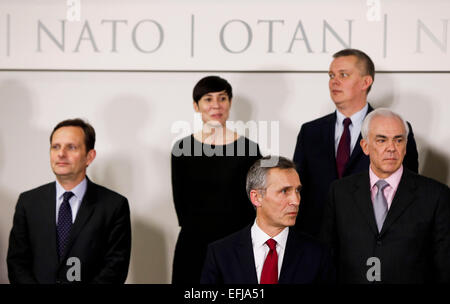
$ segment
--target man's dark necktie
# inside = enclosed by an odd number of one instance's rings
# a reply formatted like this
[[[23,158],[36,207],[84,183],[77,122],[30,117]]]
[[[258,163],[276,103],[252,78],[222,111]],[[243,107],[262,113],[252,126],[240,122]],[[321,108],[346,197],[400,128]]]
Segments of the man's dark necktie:
[[[270,249],[264,263],[261,275],[260,284],[277,284],[278,282],[278,257],[276,249],[276,241],[272,239],[268,239],[266,243]]]
[[[65,192],[63,195],[63,201],[59,209],[58,217],[57,232],[57,244],[59,257],[60,259],[64,256],[67,244],[68,244],[71,229],[72,225],[72,214],[71,207],[69,202],[70,198],[74,195],[72,192]]]
[[[350,146],[351,138],[349,129],[349,125],[352,123],[350,118],[345,118],[343,122],[344,126],[344,129],[340,139],[337,151],[336,160],[337,170],[338,174],[338,178],[341,178],[343,175],[345,167],[350,157]]]

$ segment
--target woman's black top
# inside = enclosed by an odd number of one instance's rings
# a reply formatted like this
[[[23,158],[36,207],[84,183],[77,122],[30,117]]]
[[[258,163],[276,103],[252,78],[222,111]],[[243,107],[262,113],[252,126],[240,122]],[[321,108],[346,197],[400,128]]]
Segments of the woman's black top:
[[[249,169],[254,162],[261,157],[258,145],[245,137],[240,137],[235,141],[226,145],[212,145],[204,144],[197,140],[191,135],[176,142],[172,150],[171,163],[173,197],[179,224],[181,227],[176,246],[173,265],[172,283],[197,284],[199,281],[208,244],[243,228],[255,219],[255,211],[246,193],[246,176]]]

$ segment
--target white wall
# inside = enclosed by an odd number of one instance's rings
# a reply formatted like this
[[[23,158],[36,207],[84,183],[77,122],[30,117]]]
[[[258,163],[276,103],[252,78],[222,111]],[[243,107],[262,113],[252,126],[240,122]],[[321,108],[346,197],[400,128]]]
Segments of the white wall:
[[[191,91],[196,81],[205,75],[198,73],[102,73],[2,72],[0,76],[0,209],[0,260],[4,262],[15,203],[20,192],[53,180],[48,159],[48,137],[54,125],[61,120],[71,117],[87,118],[96,128],[98,140],[96,146],[98,156],[87,173],[93,180],[117,191],[128,197],[132,210],[133,246],[131,266],[128,283],[170,283],[171,262],[178,230],[171,194],[170,173],[170,156],[171,142],[178,134],[171,134],[171,126],[176,120],[193,121]],[[297,133],[302,123],[328,113],[334,108],[327,93],[327,74],[250,74],[227,73],[220,74],[231,82],[235,92],[232,108],[232,120],[280,121],[280,154],[292,157]],[[450,112],[448,87],[450,74],[378,74],[370,99],[374,106],[388,106],[401,113],[412,123],[418,144],[420,159],[420,171],[445,183],[450,184],[450,136],[448,132]],[[2,282],[7,282],[5,262],[0,264],[0,277]]]
[[[170,157],[171,143],[178,134],[171,133],[172,124],[181,120],[193,124],[192,88],[199,79],[210,74],[216,74],[225,78],[232,84],[234,92],[231,120],[279,121],[279,150],[281,155],[292,157],[297,134],[301,124],[330,112],[334,109],[328,93],[326,73],[284,73],[210,72],[70,72],[16,71],[6,70],[21,64],[21,57],[8,58],[0,45],[0,282],[8,282],[5,260],[14,209],[19,193],[53,180],[48,154],[50,132],[57,123],[66,118],[81,117],[89,120],[97,131],[97,158],[88,170],[88,175],[96,182],[119,192],[129,198],[132,213],[133,243],[131,266],[128,278],[128,283],[170,283],[174,247],[179,229],[172,200],[170,177]],[[450,75],[449,71],[442,73],[378,73],[369,100],[374,107],[385,106],[398,111],[412,124],[419,150],[419,172],[450,185],[450,115],[449,94]],[[340,48],[338,44],[326,54],[317,54],[320,64],[316,70],[326,70],[333,52]],[[444,53],[438,50],[440,57],[433,62],[434,71],[442,60],[444,68],[450,63],[448,50]],[[376,62],[377,70],[393,70],[387,62]],[[411,57],[412,70],[422,68],[419,63],[414,69],[415,55],[413,51],[404,54]],[[3,7],[15,7],[17,1],[1,1]],[[269,54],[260,54],[261,70]],[[274,70],[284,70],[286,65],[271,65]],[[428,41],[427,47],[436,52],[436,44]],[[50,61],[44,64],[50,68],[61,68]],[[65,57],[55,51],[59,64]],[[201,8],[206,2],[197,0],[194,4]],[[287,11],[294,2],[284,1]],[[98,7],[108,7],[101,1],[96,1]],[[391,22],[402,23],[401,18],[394,18]],[[333,7],[327,7],[327,14],[332,14]],[[442,28],[442,24],[437,24],[436,33]],[[31,31],[31,39],[35,39],[36,32]],[[207,70],[218,70],[212,64]],[[180,65],[180,70],[193,67]],[[4,12],[0,17],[0,25],[4,19]],[[231,3],[239,7],[241,1]],[[246,1],[249,7],[255,1]],[[132,14],[134,10],[129,8],[127,14]],[[316,2],[307,2],[310,7]],[[107,14],[99,10],[98,15]],[[235,60],[246,60],[238,56]],[[403,16],[409,16],[406,9]],[[254,66],[249,69],[259,70]],[[3,37],[0,31],[0,42]]]

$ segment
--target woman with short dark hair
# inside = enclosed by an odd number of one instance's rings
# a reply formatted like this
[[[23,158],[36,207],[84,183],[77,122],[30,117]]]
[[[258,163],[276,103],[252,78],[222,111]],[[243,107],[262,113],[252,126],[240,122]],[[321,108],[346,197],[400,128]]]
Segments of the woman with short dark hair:
[[[199,283],[208,244],[243,228],[254,220],[255,212],[247,197],[245,187],[247,171],[255,161],[261,157],[258,145],[245,137],[238,135],[235,131],[225,128],[232,102],[232,87],[225,79],[215,76],[209,76],[200,80],[193,89],[194,110],[201,114],[203,123],[202,130],[176,142],[172,151],[171,161],[173,198],[179,224],[181,228],[176,246],[173,264],[172,283],[189,284],[195,284]]]

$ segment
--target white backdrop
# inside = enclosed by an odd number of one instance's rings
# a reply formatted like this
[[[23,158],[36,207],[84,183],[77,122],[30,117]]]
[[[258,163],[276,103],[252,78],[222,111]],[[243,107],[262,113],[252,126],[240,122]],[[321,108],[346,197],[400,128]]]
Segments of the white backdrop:
[[[328,93],[326,73],[306,72],[301,71],[326,71],[333,53],[343,47],[338,42],[325,53],[321,52],[322,45],[316,47],[310,63],[304,70],[292,53],[288,60],[282,53],[274,60],[267,51],[267,40],[264,44],[264,52],[255,51],[251,55],[214,53],[198,59],[198,69],[212,72],[195,72],[196,66],[189,61],[190,51],[188,46],[185,60],[182,55],[176,58],[177,65],[171,65],[172,52],[158,54],[159,65],[154,67],[146,61],[142,66],[145,72],[93,71],[71,71],[66,69],[136,69],[139,56],[130,51],[118,52],[117,61],[103,52],[105,60],[99,63],[87,52],[76,55],[85,57],[89,64],[76,66],[72,54],[65,55],[46,37],[46,47],[49,51],[42,54],[36,52],[36,20],[40,18],[46,24],[64,18],[64,2],[61,10],[51,10],[62,6],[60,1],[40,1],[40,8],[46,18],[27,12],[35,22],[31,31],[20,27],[18,11],[34,1],[1,1],[0,25],[4,24],[9,11],[10,36],[9,57],[6,49],[5,26],[0,27],[0,282],[7,283],[6,254],[14,209],[19,193],[53,180],[48,158],[49,136],[53,127],[62,119],[80,117],[89,120],[97,131],[97,158],[88,170],[88,175],[96,182],[119,192],[129,199],[131,209],[133,236],[132,258],[127,283],[169,283],[174,247],[179,229],[172,200],[170,177],[170,157],[171,143],[180,134],[170,132],[174,123],[185,120],[193,127],[192,88],[200,78],[212,74],[226,78],[233,86],[234,94],[230,120],[279,122],[279,150],[281,155],[292,157],[300,124],[331,112],[334,108]],[[412,124],[419,150],[419,169],[421,173],[450,185],[450,96],[449,49],[439,49],[448,42],[441,34],[448,34],[441,19],[450,18],[450,10],[436,10],[439,14],[432,18],[414,10],[435,35],[435,42],[422,28],[422,54],[425,66],[416,57],[417,37],[406,44],[412,50],[405,53],[399,62],[390,57],[398,48],[391,46],[386,59],[379,48],[363,49],[364,43],[354,38],[351,47],[360,47],[374,57],[377,70],[388,71],[377,74],[369,99],[374,107],[385,106],[399,112]],[[314,12],[318,20],[326,18],[318,13],[325,10],[327,18],[352,19],[337,13],[344,14],[343,8],[332,6],[330,0],[315,7],[315,1],[287,1],[281,1],[283,9],[278,7],[275,18],[292,18],[292,10],[304,4]],[[267,8],[262,16],[250,8],[257,6],[258,1],[232,1],[216,7],[215,12],[225,9],[229,13],[243,3],[254,16],[253,20],[270,17]],[[123,5],[115,0],[115,11],[104,1],[89,1],[96,4],[98,19],[117,14]],[[184,14],[189,19],[192,13],[203,14],[215,6],[204,1],[191,1],[192,8]],[[171,22],[171,10],[175,15],[185,13],[162,1],[146,1],[146,7],[156,4],[169,15],[160,17]],[[406,8],[399,19],[400,7],[394,12],[398,18],[389,19],[390,26],[400,28],[412,17]],[[126,8],[126,16],[141,15],[140,1],[132,1]],[[367,8],[366,1],[341,1],[348,6],[358,3]],[[443,1],[425,2],[435,10]],[[413,1],[397,1],[408,8],[413,8]],[[224,62],[232,62],[229,68],[235,72],[225,72]],[[322,36],[322,22],[318,22],[317,34]],[[415,73],[399,72],[394,70],[415,70]],[[58,71],[42,71],[43,68],[66,70]],[[270,69],[279,72],[269,72],[266,64],[270,60]],[[417,22],[410,31],[417,33]],[[292,60],[294,69],[287,65]],[[18,35],[23,30],[27,35]],[[151,69],[167,70],[156,72]],[[357,14],[354,19],[363,18]],[[185,36],[179,33],[180,40]],[[28,69],[20,71],[10,69]],[[265,153],[268,147],[262,147]]]

